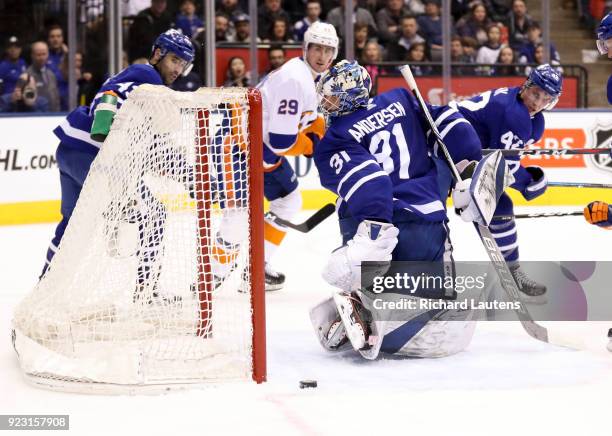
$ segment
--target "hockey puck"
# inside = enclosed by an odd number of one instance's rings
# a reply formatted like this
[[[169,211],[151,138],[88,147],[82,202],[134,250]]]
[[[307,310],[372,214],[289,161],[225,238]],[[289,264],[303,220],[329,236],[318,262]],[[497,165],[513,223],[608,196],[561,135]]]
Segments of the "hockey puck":
[[[301,380],[299,383],[299,385],[300,389],[309,388],[316,388],[317,386],[317,381],[315,380]]]

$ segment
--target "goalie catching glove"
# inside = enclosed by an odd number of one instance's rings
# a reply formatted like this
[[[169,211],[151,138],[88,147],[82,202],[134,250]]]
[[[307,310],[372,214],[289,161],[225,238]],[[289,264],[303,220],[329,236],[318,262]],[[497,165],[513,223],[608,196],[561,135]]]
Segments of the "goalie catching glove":
[[[361,284],[361,263],[365,261],[377,263],[376,275],[383,275],[389,268],[393,250],[397,244],[399,231],[393,224],[364,220],[359,225],[355,236],[345,245],[334,251],[323,271],[322,276],[330,284],[344,291],[355,291],[368,284]]]
[[[499,150],[488,155],[475,165],[475,161],[470,162],[463,160],[457,164],[457,168],[465,179],[457,182],[452,192],[453,203],[464,221],[473,221],[487,226],[492,218],[498,202],[504,190],[514,182],[514,178],[509,172],[504,158]]]

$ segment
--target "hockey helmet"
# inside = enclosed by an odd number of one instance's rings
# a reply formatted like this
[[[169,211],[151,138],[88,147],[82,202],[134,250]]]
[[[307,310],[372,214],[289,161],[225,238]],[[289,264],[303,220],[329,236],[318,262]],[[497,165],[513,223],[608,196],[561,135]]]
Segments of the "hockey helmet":
[[[561,72],[556,70],[548,64],[543,64],[532,70],[529,75],[523,87],[525,89],[535,85],[543,90],[552,97],[552,101],[544,109],[552,109],[557,103],[562,92],[562,88],[563,78]]]
[[[597,33],[597,39],[596,43],[598,49],[601,54],[608,54],[609,49],[606,43],[607,39],[612,39],[612,12],[606,15],[602,20],[596,31]]]
[[[310,44],[318,44],[331,47],[335,50],[332,59],[333,60],[337,57],[338,51],[339,39],[334,26],[330,24],[318,21],[310,25],[304,35],[304,60],[306,57],[306,53]]]
[[[367,105],[372,84],[370,76],[366,69],[354,61],[343,60],[329,69],[327,73],[323,75],[317,84],[317,93],[319,97],[319,107],[322,112],[330,116],[337,116],[352,112],[358,108]]]
[[[188,75],[193,66],[193,61],[195,54],[194,48],[189,38],[184,35],[179,31],[175,29],[170,29],[159,35],[155,41],[152,50],[159,49],[162,57],[171,52],[186,62],[186,65],[182,74],[184,76]]]

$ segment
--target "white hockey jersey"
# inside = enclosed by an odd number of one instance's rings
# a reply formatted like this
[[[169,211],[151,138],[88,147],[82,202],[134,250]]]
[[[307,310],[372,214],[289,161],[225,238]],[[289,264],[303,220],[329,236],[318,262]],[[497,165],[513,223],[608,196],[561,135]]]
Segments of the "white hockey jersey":
[[[278,69],[270,73],[258,86],[262,95],[263,105],[263,131],[264,153],[264,167],[269,168],[279,161],[279,156],[287,154],[296,154],[293,149],[299,145],[298,134],[317,119],[317,109],[318,103],[314,81],[311,71],[302,58],[293,58]]]

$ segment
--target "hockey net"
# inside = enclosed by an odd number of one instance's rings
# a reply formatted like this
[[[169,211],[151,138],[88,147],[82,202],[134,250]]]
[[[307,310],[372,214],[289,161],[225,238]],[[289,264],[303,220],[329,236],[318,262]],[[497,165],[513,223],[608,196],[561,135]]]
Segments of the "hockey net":
[[[132,92],[117,114],[110,133],[92,165],[68,227],[46,274],[17,308],[14,317],[14,342],[24,374],[38,385],[66,390],[119,392],[139,388],[164,388],[198,382],[254,378],[257,382],[265,381],[265,344],[263,294],[263,217],[261,139],[261,99],[258,91],[241,88],[201,89],[195,92],[183,93],[145,84]]]

